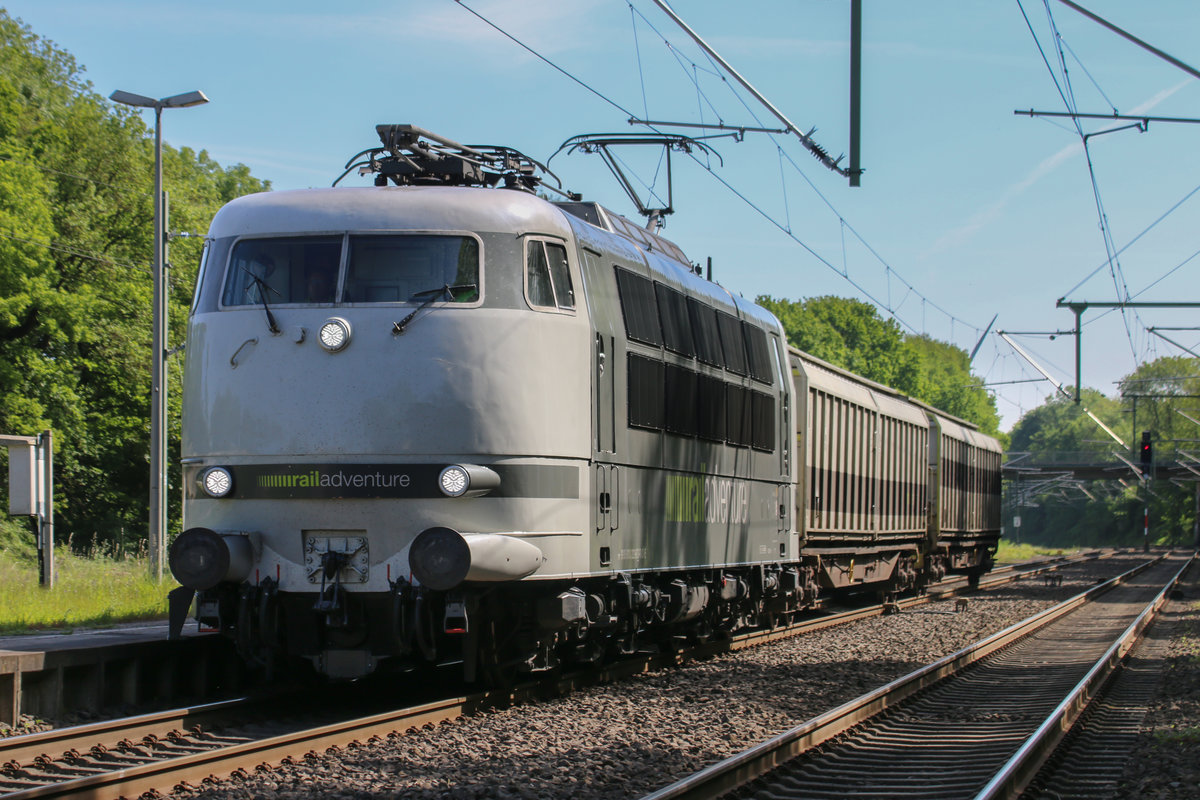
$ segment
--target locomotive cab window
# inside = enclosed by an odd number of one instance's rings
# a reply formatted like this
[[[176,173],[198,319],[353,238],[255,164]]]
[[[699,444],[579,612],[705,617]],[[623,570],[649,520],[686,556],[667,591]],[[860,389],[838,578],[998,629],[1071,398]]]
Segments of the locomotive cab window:
[[[528,301],[533,308],[570,311],[575,309],[575,297],[568,262],[566,250],[561,244],[539,240],[530,240],[527,247],[526,289]]]
[[[421,303],[432,293],[443,292],[437,299],[457,303],[472,303],[479,299],[480,271],[480,247],[478,241],[470,236],[411,234],[341,235],[239,240],[233,248],[222,297],[224,307],[254,305],[265,302],[272,305],[324,305],[338,303]],[[344,280],[341,276],[343,247],[348,242]]]
[[[202,290],[205,284],[205,279],[213,249],[213,240],[205,237],[204,241],[194,291],[190,314],[194,314],[199,305],[200,298]]]
[[[437,300],[458,303],[470,303],[479,299],[479,244],[473,237],[461,236],[412,234],[408,235],[351,235],[342,303],[376,303],[425,302],[431,293],[444,290]]]
[[[342,245],[342,236],[262,239],[243,239],[234,246],[226,279],[222,301],[225,306],[257,305],[265,301],[270,304],[333,303]]]

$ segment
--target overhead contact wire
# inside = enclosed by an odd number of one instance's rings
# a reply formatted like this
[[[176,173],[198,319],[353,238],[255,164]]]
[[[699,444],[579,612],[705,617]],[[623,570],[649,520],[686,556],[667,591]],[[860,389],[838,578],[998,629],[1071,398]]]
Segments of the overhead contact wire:
[[[1122,286],[1124,280],[1119,261],[1115,253],[1115,248],[1091,156],[1087,137],[1077,116],[1073,116],[1074,126],[1082,144],[1107,257],[1109,269],[1118,302],[1129,302],[1127,289],[1122,296]],[[1077,106],[1070,80],[1064,50],[1065,45],[1055,23],[1048,0],[1043,0],[1049,26],[1053,35],[1062,75],[1063,83],[1059,90],[1068,111],[1073,114],[1077,114]],[[1121,308],[1121,314],[1132,356],[1136,363],[1138,357],[1137,350],[1125,310]],[[1141,320],[1135,314],[1135,318],[1141,325]]]
[[[693,160],[751,208],[793,240],[820,262],[837,274],[842,275],[838,268],[803,241],[789,231],[778,221],[733,186],[721,176],[699,162],[693,155]],[[843,275],[845,280],[876,305],[882,308],[887,307],[868,290],[852,278]],[[896,320],[913,333],[919,332],[902,318],[893,315]]]
[[[1200,184],[1190,191],[1123,246],[1117,254],[1123,253],[1146,234],[1178,209],[1200,191]],[[1062,295],[1068,296],[1080,288],[1099,272],[1107,266],[1107,261],[1098,266],[1082,280]]]
[[[644,114],[646,118],[649,118],[648,104],[643,66],[641,56],[639,39],[637,33],[637,22],[635,14],[631,13],[631,23],[633,32],[640,84],[643,102]],[[630,4],[630,11],[633,12],[633,8]]]
[[[839,211],[812,181],[780,143],[775,135],[767,134],[776,146],[781,160],[782,173],[782,159],[786,159],[833,214],[838,218],[839,224],[849,229],[854,236],[876,259],[879,263],[892,272],[911,292],[915,292],[927,304],[949,319],[952,329],[955,321],[977,331],[981,330],[978,326],[955,316],[917,290],[904,280],[857,230],[845,220]],[[711,68],[709,73],[720,78],[729,88],[734,97],[760,128],[764,123],[755,110],[726,78],[713,63],[711,57],[706,55]],[[769,216],[770,221],[794,239],[791,228],[789,203],[785,182],[783,190],[784,207],[786,222],[782,224]],[[652,31],[661,38],[678,61],[684,57],[665,35],[654,26],[641,12],[634,9]],[[684,72],[717,116],[721,117],[708,97],[702,90],[694,74],[698,67],[697,63],[688,59],[694,73],[690,76],[684,68]],[[843,253],[844,266],[842,270],[832,269],[861,291],[861,287],[855,282],[850,280],[847,259]],[[872,297],[871,300],[893,316],[897,316],[897,309],[892,307],[890,302],[885,305]],[[752,205],[755,211],[766,216],[764,209]],[[913,326],[904,323],[907,328],[914,330]],[[632,3],[627,1],[629,7],[633,9]],[[823,263],[830,264],[827,260],[822,259]],[[748,201],[739,194],[742,199]]]
[[[0,237],[14,241],[34,245],[46,249],[97,262],[137,270],[150,274],[154,274],[150,266],[117,261],[92,254],[85,251],[78,250],[62,245],[51,243],[0,233]]]
[[[689,154],[693,161],[717,180],[757,213],[779,229],[823,264],[839,275],[875,305],[885,310],[909,331],[923,333],[898,315],[897,310],[882,302],[860,283],[838,268],[791,232],[790,226],[780,222],[715,172],[710,165],[700,161],[694,154]],[[630,118],[634,116],[629,110],[544,56],[473,9],[462,0],[453,0],[460,6],[526,51]],[[919,292],[892,269],[896,276],[909,290],[922,298],[923,304],[928,304],[946,317],[978,330],[978,326],[957,318]],[[686,75],[688,71],[682,62],[682,54],[637,9],[633,9],[664,42]],[[790,155],[781,149],[781,152],[837,217],[842,219],[837,210],[795,163]],[[842,220],[860,243],[869,250],[881,264],[888,264],[869,243],[850,225]],[[698,85],[698,81],[689,76],[716,115],[720,117],[711,101]],[[758,117],[746,104],[739,94],[730,87],[736,97],[751,114],[752,118],[761,123]],[[730,85],[720,72],[712,72],[727,85]],[[771,135],[778,148],[778,141]],[[645,187],[646,181],[639,180]],[[696,66],[690,59],[689,64]]]
[[[462,0],[453,0],[459,5],[480,20],[558,72],[608,104],[620,111],[628,117],[633,117],[633,113],[599,91],[548,59],[480,14],[469,6]]]

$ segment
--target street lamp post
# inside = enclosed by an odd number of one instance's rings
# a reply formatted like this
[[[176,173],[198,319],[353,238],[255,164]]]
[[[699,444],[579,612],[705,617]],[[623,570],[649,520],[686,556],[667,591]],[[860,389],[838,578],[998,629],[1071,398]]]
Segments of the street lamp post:
[[[195,106],[209,102],[203,92],[195,91],[158,99],[118,90],[109,95],[112,101],[135,107],[153,108],[155,113],[154,224],[154,253],[152,330],[151,442],[150,453],[151,469],[149,523],[149,554],[151,575],[161,581],[163,574],[167,525],[167,334],[168,308],[164,253],[165,201],[162,186],[162,132],[161,119],[163,109]]]

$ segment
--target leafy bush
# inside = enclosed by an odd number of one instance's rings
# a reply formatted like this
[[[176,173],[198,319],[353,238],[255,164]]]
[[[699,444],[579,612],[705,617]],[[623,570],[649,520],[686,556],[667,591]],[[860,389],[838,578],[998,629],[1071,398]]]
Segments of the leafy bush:
[[[50,428],[55,442],[56,534],[59,540],[111,542],[124,549],[146,539],[148,523],[149,378],[153,217],[153,138],[138,111],[116,105],[95,92],[75,59],[0,9],[0,433],[29,435]],[[216,210],[237,196],[270,188],[241,165],[225,168],[200,151],[163,145],[164,184],[170,193],[172,230],[204,232]],[[182,342],[201,248],[201,238],[178,238],[170,248],[169,341]],[[181,374],[177,360],[168,372],[170,483],[179,487],[179,405]],[[169,494],[171,529],[178,529],[180,492]],[[0,498],[8,478],[0,454]]]
[[[32,532],[27,523],[15,518],[0,518],[0,561],[8,560],[19,561],[36,561],[36,546]]]

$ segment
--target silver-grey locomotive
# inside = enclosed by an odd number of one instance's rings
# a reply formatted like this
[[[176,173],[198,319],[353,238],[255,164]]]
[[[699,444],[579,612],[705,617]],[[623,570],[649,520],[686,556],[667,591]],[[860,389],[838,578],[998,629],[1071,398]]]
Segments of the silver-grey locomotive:
[[[767,311],[700,277],[676,244],[592,202],[540,198],[536,163],[509,148],[465,147],[409,126],[379,126],[382,146],[360,155],[376,186],[263,193],[232,201],[211,222],[189,324],[183,422],[184,530],[170,549],[171,568],[183,587],[172,596],[176,631],[194,597],[196,619],[233,637],[248,661],[306,658],[320,674],[353,679],[385,662],[401,665],[462,660],[467,676],[488,679],[776,622],[834,591],[915,589],[951,570],[976,577],[989,568],[999,533],[999,446],[964,423],[790,348],[780,324]]]

